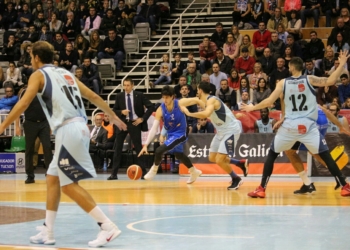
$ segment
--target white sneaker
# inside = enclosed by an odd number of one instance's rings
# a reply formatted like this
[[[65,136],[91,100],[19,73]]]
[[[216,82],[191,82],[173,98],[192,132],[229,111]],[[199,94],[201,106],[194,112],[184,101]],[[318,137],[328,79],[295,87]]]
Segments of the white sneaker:
[[[190,176],[190,177],[187,182],[187,184],[191,184],[196,181],[196,180],[202,173],[202,171],[197,169],[194,167],[193,167],[189,170]]]
[[[48,231],[48,229],[45,224],[44,226],[37,226],[35,230],[40,231],[37,235],[30,237],[30,242],[36,244],[53,245],[55,244],[55,240],[52,231]]]
[[[88,242],[89,247],[99,247],[103,246],[112,241],[116,238],[121,234],[121,232],[117,226],[113,223],[112,222],[108,223],[104,223],[101,225],[101,229],[97,236],[97,239],[96,239],[92,241]]]
[[[152,166],[150,170],[148,172],[144,177],[145,180],[151,180],[156,176],[158,169],[158,167],[154,166]]]

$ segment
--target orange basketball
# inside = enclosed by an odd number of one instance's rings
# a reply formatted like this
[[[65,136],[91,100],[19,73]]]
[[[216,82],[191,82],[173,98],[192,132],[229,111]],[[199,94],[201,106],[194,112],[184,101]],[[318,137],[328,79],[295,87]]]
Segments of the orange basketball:
[[[132,180],[136,180],[140,179],[142,175],[142,171],[141,167],[135,164],[134,164],[130,166],[129,166],[127,170],[127,176]]]

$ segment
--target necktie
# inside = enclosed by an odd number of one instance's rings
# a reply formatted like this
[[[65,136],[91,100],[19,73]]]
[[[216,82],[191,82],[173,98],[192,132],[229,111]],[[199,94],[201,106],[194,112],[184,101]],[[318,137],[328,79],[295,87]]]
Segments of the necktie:
[[[127,94],[127,100],[128,108],[130,112],[129,113],[129,120],[133,121],[131,120],[133,120],[133,115],[132,110],[133,112],[132,104],[130,96],[130,94]]]
[[[91,139],[96,139],[99,128],[95,126],[93,134],[92,133]]]

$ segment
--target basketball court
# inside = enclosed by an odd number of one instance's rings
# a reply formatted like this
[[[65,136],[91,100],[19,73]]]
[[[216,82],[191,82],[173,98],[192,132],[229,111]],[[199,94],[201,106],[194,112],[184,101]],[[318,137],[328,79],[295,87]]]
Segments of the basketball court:
[[[244,177],[244,184],[236,191],[226,191],[231,177],[201,177],[192,185],[186,185],[187,178],[169,174],[158,174],[153,181],[129,181],[126,175],[119,175],[118,181],[105,181],[109,174],[99,174],[97,179],[89,181],[82,181],[81,185],[89,191],[103,210],[118,226],[123,232],[115,241],[105,246],[106,249],[251,249],[343,249],[350,244],[349,230],[350,212],[350,198],[340,197],[340,190],[334,191],[335,179],[326,177],[313,178],[317,192],[311,195],[294,195],[293,191],[300,188],[302,184],[298,177],[272,177],[268,187],[265,199],[254,199],[247,196],[248,192],[253,190],[260,184],[260,177]],[[29,243],[29,237],[36,234],[35,227],[44,223],[46,188],[44,174],[37,174],[35,184],[24,185],[25,174],[5,174],[0,176],[0,250],[7,249],[90,249],[86,242],[95,239],[99,229],[96,223],[66,196],[62,195],[62,202],[59,209],[55,226],[56,245],[52,246],[37,245]]]

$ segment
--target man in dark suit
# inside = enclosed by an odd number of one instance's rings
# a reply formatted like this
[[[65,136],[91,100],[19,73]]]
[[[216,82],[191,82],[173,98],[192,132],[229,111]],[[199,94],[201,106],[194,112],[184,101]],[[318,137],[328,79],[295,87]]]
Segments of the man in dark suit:
[[[134,147],[137,155],[138,155],[142,148],[141,131],[148,131],[147,121],[150,116],[154,110],[154,106],[141,92],[133,91],[134,83],[130,78],[126,78],[123,83],[124,92],[119,93],[116,95],[116,99],[113,110],[116,114],[122,121],[126,123],[127,127],[126,131],[120,130],[122,131],[117,132],[115,143],[115,152],[113,158],[113,164],[112,173],[108,180],[114,180],[118,179],[117,174],[119,168],[121,164],[122,149],[123,147],[124,141],[128,133],[129,133]],[[137,163],[142,169],[143,175],[147,173],[143,162],[143,156],[138,158]]]
[[[95,116],[95,125],[92,129],[90,135],[90,142],[89,151],[90,153],[94,153],[93,160],[94,164],[96,168],[102,168],[103,162],[105,156],[105,152],[107,145],[108,140],[107,137],[107,130],[103,128],[102,123],[103,119],[101,115],[99,115],[99,114]]]

